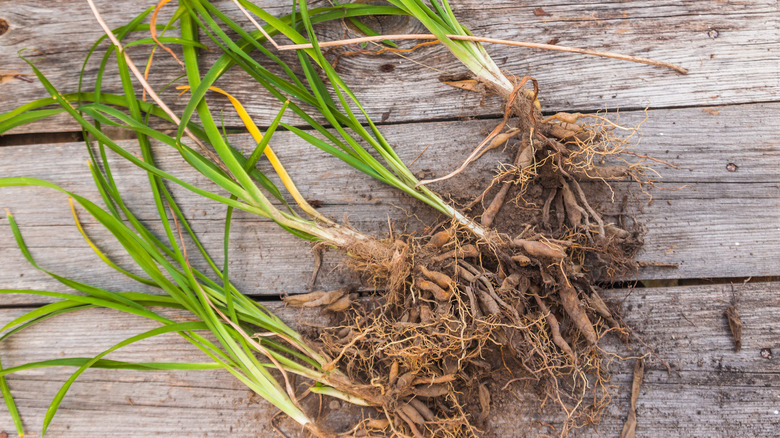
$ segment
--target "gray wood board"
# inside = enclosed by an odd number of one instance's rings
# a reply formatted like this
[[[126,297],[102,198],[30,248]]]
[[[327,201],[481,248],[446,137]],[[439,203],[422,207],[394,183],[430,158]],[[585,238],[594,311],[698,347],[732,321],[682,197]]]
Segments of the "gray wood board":
[[[706,109],[652,110],[642,128],[643,138],[636,152],[664,158],[679,166],[679,170],[656,165],[662,177],[661,189],[652,190],[653,201],[625,183],[614,184],[616,203],[610,203],[610,192],[602,186],[601,207],[609,214],[618,214],[624,193],[638,200],[629,212],[645,225],[648,233],[641,260],[680,264],[678,268],[645,268],[639,275],[644,279],[760,276],[777,275],[780,207],[780,189],[776,170],[780,164],[780,150],[770,131],[777,123],[773,103]],[[437,221],[432,209],[343,165],[286,132],[278,132],[272,143],[306,197],[323,202],[322,213],[339,220],[347,219],[355,228],[381,236],[387,232],[388,220],[411,233]],[[34,255],[44,267],[114,290],[138,287],[103,265],[89,249],[73,224],[66,197],[48,189],[8,188],[0,189],[0,206],[13,210]],[[273,224],[240,212],[234,223],[231,243],[232,277],[245,293],[254,295],[304,292],[314,265],[307,243],[284,233]],[[388,126],[385,133],[407,163],[428,147],[411,169],[416,172],[445,172],[456,167],[496,120],[459,122],[435,122]],[[69,143],[0,148],[0,175],[44,178],[89,198],[100,199],[87,173],[85,145]],[[0,221],[0,246],[4,259],[0,280],[2,287],[48,289],[59,288],[54,281],[32,269],[19,253],[5,218]],[[221,260],[223,207],[179,189],[174,191],[198,235],[217,260]],[[155,215],[144,174],[122,160],[112,159],[112,167],[129,204],[138,217],[153,225]],[[460,201],[482,191],[484,177],[492,175],[499,161],[509,161],[509,151],[491,151],[463,174],[435,187],[441,194],[457,193]],[[207,187],[203,177],[196,174],[171,148],[157,148],[157,157],[164,168],[190,182]],[[342,270],[332,271],[342,259],[333,251],[327,252],[318,287],[328,288],[356,280]],[[107,252],[127,267],[130,261],[103,231],[82,213],[88,231]],[[244,149],[252,147],[247,135],[236,135],[230,141]],[[28,304],[30,297],[4,297],[5,303]],[[645,118],[643,113],[621,115],[626,123]],[[708,129],[728,123],[728,129],[714,128],[724,135],[707,136]],[[312,157],[308,167],[294,159],[304,153]],[[738,165],[736,173],[725,169],[730,162]],[[134,151],[132,140],[119,142]]]
[[[459,18],[479,36],[544,43],[556,38],[561,45],[607,50],[673,62],[691,70],[687,77],[659,68],[594,57],[492,45],[487,48],[501,69],[519,76],[532,75],[540,81],[542,102],[547,111],[675,107],[776,101],[780,85],[780,29],[777,2],[767,0],[743,3],[712,1],[651,2],[647,1],[546,2],[541,16],[534,5],[505,1],[485,2],[470,0],[453,5]],[[373,119],[392,123],[500,114],[499,100],[453,89],[437,81],[438,75],[466,73],[464,66],[441,46],[427,46],[401,57],[388,53],[377,56],[362,55],[340,57],[337,71],[353,89]],[[1,74],[31,74],[30,68],[16,55],[18,50],[31,47],[46,55],[26,52],[62,91],[75,91],[79,69],[92,43],[102,34],[84,1],[72,0],[53,2],[40,0],[21,0],[0,3],[0,17],[9,23],[9,30],[0,37]],[[257,86],[246,86],[247,75],[231,71],[218,84],[241,99],[259,123],[268,124],[280,106]],[[6,111],[32,100],[48,96],[38,81],[13,80],[0,84],[0,111]],[[97,6],[111,26],[121,26],[150,5],[145,1],[120,2],[99,0]],[[151,73],[151,83],[158,89],[182,71],[166,53],[159,52]],[[78,131],[78,126],[65,116],[17,128],[15,132]],[[426,30],[415,21],[395,17],[372,24],[384,33],[420,33]],[[241,125],[225,98],[211,96],[213,110],[223,110],[229,126]],[[334,40],[346,36],[340,23],[321,27],[321,40]],[[274,15],[288,13],[288,3],[274,0],[261,3]],[[251,26],[229,0],[216,2],[238,21]],[[175,89],[163,95],[177,112],[182,109],[187,97],[177,98]],[[110,75],[103,84],[106,91],[121,92],[117,77]],[[87,84],[92,84],[99,62],[95,58],[87,68]],[[148,46],[131,48],[137,62],[144,62]],[[202,69],[215,61],[216,54],[205,54]],[[167,18],[175,8],[165,7],[160,17]],[[293,54],[287,53],[284,58],[297,63]],[[410,47],[415,43],[406,41],[400,47]]]
[[[692,437],[775,436],[780,423],[780,390],[778,358],[762,359],[760,349],[771,348],[777,354],[780,325],[776,316],[780,308],[779,282],[746,284],[616,290],[605,292],[606,300],[614,305],[621,303],[625,319],[680,375],[670,374],[654,359],[648,363],[638,403],[637,436]],[[89,370],[72,386],[51,426],[50,436],[232,436],[237,437],[272,436],[270,420],[275,411],[225,372],[139,372]],[[155,323],[111,311],[90,310],[48,320],[0,344],[4,367],[53,358],[93,355],[121,340],[154,327]],[[532,389],[512,386],[506,391],[517,400],[493,405],[488,433],[495,436],[538,436],[545,431],[534,420],[560,426],[560,411],[538,411]],[[37,436],[47,404],[73,369],[51,368],[27,371],[10,376],[9,383],[19,405],[29,436]],[[207,358],[176,335],[166,335],[118,350],[108,358],[131,361],[203,361]],[[613,361],[613,401],[597,431],[583,430],[572,435],[580,437],[617,437],[627,414],[633,361]],[[319,314],[283,307],[278,303],[268,303],[270,309],[295,326],[325,322]],[[735,298],[743,324],[743,349],[737,354],[723,312]],[[325,405],[336,409],[325,418],[332,424],[345,429],[356,413],[326,400]],[[0,325],[31,309],[30,308],[0,309]],[[604,340],[602,348],[626,356],[632,355],[617,342]],[[13,424],[0,406],[0,429],[12,434]],[[290,436],[304,436],[289,421],[281,423]]]

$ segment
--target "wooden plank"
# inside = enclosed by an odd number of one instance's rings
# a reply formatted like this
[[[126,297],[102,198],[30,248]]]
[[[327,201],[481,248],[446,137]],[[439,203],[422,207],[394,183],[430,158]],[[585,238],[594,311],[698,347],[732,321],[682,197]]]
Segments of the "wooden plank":
[[[602,207],[612,215],[619,214],[623,193],[640,198],[632,213],[644,224],[648,232],[641,260],[678,263],[680,268],[646,268],[639,275],[640,279],[763,276],[777,275],[779,234],[776,218],[780,215],[780,189],[776,170],[780,164],[780,147],[770,131],[777,123],[776,103],[706,109],[659,110],[650,112],[642,130],[644,137],[636,152],[664,158],[679,166],[681,170],[659,167],[665,190],[653,190],[653,201],[616,183],[616,203],[611,203],[609,190],[603,189]],[[359,230],[380,235],[387,232],[388,219],[411,232],[437,220],[431,209],[345,166],[285,132],[278,132],[273,143],[306,197],[323,201],[322,213],[341,221],[345,216]],[[97,260],[74,227],[65,196],[45,189],[0,189],[0,206],[13,210],[35,255],[43,265],[62,273],[112,289],[135,288]],[[275,225],[247,214],[237,214],[232,235],[233,279],[245,293],[254,295],[305,291],[314,264],[307,243],[283,233]],[[386,127],[387,136],[407,163],[428,146],[427,150],[411,168],[415,172],[448,171],[470,152],[465,146],[454,150],[453,138],[461,145],[475,145],[495,120],[460,122],[434,122]],[[86,149],[80,143],[0,148],[0,175],[45,178],[94,200],[100,199],[86,173]],[[175,191],[194,228],[216,259],[220,261],[224,208],[213,202],[206,202],[182,190]],[[12,288],[58,288],[56,283],[32,269],[20,255],[4,219],[0,221],[0,250],[5,254],[4,269],[0,271],[0,286]],[[146,188],[146,177],[124,161],[112,159],[112,166],[129,204],[141,219],[154,221],[155,213]],[[460,201],[476,195],[483,187],[473,183],[493,173],[498,160],[508,161],[507,153],[494,151],[468,169],[466,173],[436,187],[442,193],[457,193]],[[165,169],[193,183],[204,185],[204,179],[191,170],[171,149],[157,148],[157,156]],[[322,288],[336,287],[355,280],[342,270],[332,271],[342,259],[330,251],[320,278]],[[109,243],[110,236],[91,224],[87,230],[116,259],[126,265],[131,261]],[[232,143],[245,148],[252,147],[248,136],[233,136]],[[309,169],[294,159],[304,153],[312,157]],[[622,114],[625,121],[643,119],[645,114]],[[29,303],[29,297],[6,298],[17,304]],[[723,133],[716,140],[705,133],[714,128]],[[725,169],[732,162],[739,166],[735,173]],[[263,262],[262,273],[252,267]]]
[[[683,198],[661,198],[645,210],[646,243],[639,260],[679,264],[678,268],[644,268],[637,277],[643,279],[765,276],[777,275],[778,256],[775,250],[780,241],[776,224],[778,187],[765,185],[709,185],[695,185],[687,191],[693,197]],[[275,225],[241,214],[234,223],[231,256],[233,282],[249,295],[305,292],[314,264],[306,243],[281,232]],[[27,221],[35,222],[37,214],[21,207],[14,207],[27,240],[37,261],[61,274],[114,290],[140,287],[101,264],[65,217],[59,226],[26,226]],[[0,249],[6,255],[0,281],[4,287],[15,288],[58,289],[56,282],[33,270],[18,252],[7,225],[3,222]],[[382,235],[387,216],[398,222],[406,219],[406,214],[390,208],[380,213],[368,204],[361,209],[354,207],[347,209],[356,228]],[[193,227],[219,264],[222,233],[219,218],[225,213],[218,213],[213,220],[193,218]],[[357,279],[344,270],[334,270],[343,259],[337,252],[327,252],[318,285],[326,289],[339,287],[346,283],[356,283]],[[88,232],[122,266],[132,266],[131,260],[121,252],[106,233],[94,227],[87,227]],[[69,210],[63,196],[56,199],[38,197],[44,192],[33,192],[33,196],[61,209],[63,213]],[[329,208],[322,211],[337,217],[345,209]],[[5,298],[13,303],[28,303],[29,297]],[[773,198],[752,198],[754,191],[769,193]],[[421,229],[418,223],[412,222],[409,229]],[[422,211],[417,216],[430,217],[430,212]]]
[[[622,303],[625,318],[681,375],[669,375],[658,362],[649,361],[639,399],[637,436],[684,437],[775,436],[780,420],[778,401],[780,397],[780,363],[777,358],[765,359],[759,354],[762,348],[778,349],[780,298],[777,293],[780,283],[755,283],[747,284],[617,290],[606,292],[608,302]],[[245,437],[271,435],[270,418],[274,412],[265,402],[260,402],[228,374],[219,371],[147,373],[99,370],[89,370],[73,385],[50,429],[51,436],[223,436]],[[154,327],[153,323],[108,311],[92,310],[49,320],[0,344],[0,353],[6,366],[60,357],[94,354],[129,336]],[[492,408],[487,436],[535,436],[546,431],[533,422],[540,420],[553,425],[560,425],[560,413],[536,410],[532,388],[510,387]],[[9,378],[30,436],[37,435],[48,402],[72,370],[51,368],[20,373]],[[166,335],[153,341],[144,341],[111,354],[113,359],[137,361],[154,360],[201,361],[205,357],[179,337]],[[597,431],[583,430],[572,435],[578,437],[617,436],[627,413],[632,363],[616,361],[612,364],[614,400]],[[723,311],[736,296],[744,327],[743,350],[736,354]],[[268,305],[291,324],[322,323],[322,316],[282,308],[277,302]],[[325,412],[331,422],[343,431],[356,414],[337,402],[329,410],[327,400]],[[0,325],[30,309],[0,309]],[[14,429],[7,414],[0,407],[0,429],[10,432]],[[606,342],[604,349],[623,355],[629,354],[619,343]],[[290,436],[304,436],[287,421],[282,425]]]
[[[533,75],[540,81],[542,102],[548,111],[612,108],[651,108],[777,101],[780,79],[776,68],[780,59],[780,14],[774,1],[766,0],[743,3],[708,1],[653,2],[648,0],[575,2],[562,1],[546,2],[541,15],[534,5],[519,5],[515,2],[466,0],[454,5],[458,17],[478,35],[544,43],[556,38],[560,44],[613,51],[676,62],[691,70],[687,76],[643,65],[555,52],[542,52],[494,45],[487,47],[501,68],[518,76]],[[372,119],[395,123],[501,114],[498,100],[456,90],[437,82],[438,75],[465,72],[465,68],[442,47],[424,47],[401,58],[393,54],[348,56],[339,59],[339,72],[360,98]],[[1,73],[31,73],[29,67],[15,55],[18,50],[29,47],[44,52],[45,56],[27,52],[62,91],[72,91],[88,48],[102,34],[84,2],[76,0],[54,2],[22,0],[0,4],[0,17],[9,22],[9,31],[0,37],[0,55],[4,61]],[[220,81],[222,87],[236,94],[257,119],[266,124],[279,111],[277,103],[256,87],[246,87],[246,76],[232,71]],[[0,85],[2,111],[47,95],[39,83],[14,80]],[[120,26],[149,6],[148,1],[116,2],[101,0],[96,3],[111,26]],[[181,72],[179,66],[168,56],[157,55],[150,79],[158,89]],[[64,116],[21,128],[14,132],[44,132],[78,130],[77,126]],[[396,18],[374,23],[384,33],[417,33],[425,31],[417,22]],[[225,109],[226,122],[232,126],[240,125],[224,99],[214,97],[213,109]],[[288,12],[288,3],[273,0],[260,3],[276,16]],[[322,28],[322,40],[340,39],[345,33],[339,24]],[[222,0],[217,3],[242,23],[246,22],[229,0]],[[164,97],[179,112],[185,100],[169,90]],[[121,91],[117,78],[107,77],[103,89],[116,92]],[[88,85],[96,73],[97,59],[87,68]],[[144,62],[143,48],[131,49],[139,62]],[[204,60],[204,69],[217,58],[209,53]],[[173,7],[163,9],[163,18],[171,15]],[[412,46],[413,42],[403,42],[402,47]],[[284,55],[295,62],[292,53]]]

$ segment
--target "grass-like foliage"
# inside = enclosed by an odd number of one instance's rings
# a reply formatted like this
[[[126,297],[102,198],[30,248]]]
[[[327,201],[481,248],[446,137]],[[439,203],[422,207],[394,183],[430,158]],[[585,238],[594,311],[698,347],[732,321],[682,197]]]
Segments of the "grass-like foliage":
[[[568,416],[566,425],[596,423],[607,396],[598,340],[607,332],[622,330],[594,287],[601,272],[622,274],[636,268],[631,258],[641,242],[636,233],[605,221],[590,205],[579,181],[642,176],[637,165],[598,167],[593,158],[618,156],[627,144],[601,116],[560,113],[543,119],[537,96],[538,85],[530,76],[515,82],[501,72],[478,41],[458,39],[471,33],[458,22],[446,0],[389,0],[389,5],[348,4],[310,9],[306,0],[295,3],[289,15],[278,18],[248,0],[234,0],[236,8],[226,12],[208,0],[181,0],[167,24],[157,24],[157,15],[165,0],[117,29],[109,30],[92,0],[88,1],[106,36],[95,43],[82,69],[106,42],[94,85],[80,80],[76,93],[62,94],[33,63],[28,63],[50,96],[0,115],[0,133],[65,112],[82,127],[90,158],[90,171],[102,199],[103,206],[46,181],[19,177],[0,179],[0,186],[41,186],[63,192],[112,234],[145,275],[133,274],[112,261],[82,232],[102,261],[135,281],[159,288],[161,293],[113,292],[64,278],[37,266],[11,213],[8,219],[23,255],[34,265],[80,294],[9,290],[0,292],[34,294],[59,299],[6,325],[1,340],[44,319],[83,308],[106,307],[158,321],[162,326],[124,341],[92,358],[70,358],[23,365],[0,371],[0,389],[21,432],[21,420],[3,376],[14,371],[45,366],[77,366],[50,406],[43,426],[45,432],[72,381],[90,367],[142,370],[223,368],[317,436],[329,433],[300,407],[288,377],[291,373],[311,380],[311,391],[378,408],[386,415],[384,426],[416,436],[476,434],[473,415],[462,396],[471,386],[461,372],[484,358],[510,351],[518,366],[539,382],[543,401],[555,399]],[[315,25],[337,19],[351,20],[367,35],[375,32],[353,19],[364,15],[408,15],[418,19],[474,74],[485,90],[505,97],[504,118],[459,170],[439,179],[453,177],[484,149],[518,136],[515,161],[492,182],[474,205],[495,186],[501,188],[476,223],[443,200],[410,171],[344,80],[324,56],[315,35]],[[352,310],[342,323],[346,336],[324,327],[319,352],[269,311],[237,291],[228,278],[228,244],[232,214],[237,209],[271,220],[291,234],[340,249],[350,255],[353,266],[383,290],[377,306],[352,306],[351,297],[325,294]],[[356,169],[424,203],[461,225],[440,231],[427,240],[406,236],[382,241],[327,218],[309,204],[274,151],[273,135],[282,129]],[[171,183],[226,207],[223,266],[218,266],[199,241],[170,192]],[[206,354],[209,363],[125,363],[104,358],[113,350],[170,331],[178,333]],[[122,197],[109,162],[117,155],[147,174],[162,235],[156,234],[135,216]],[[536,201],[544,210],[515,237],[490,227],[510,190],[517,188],[520,199],[529,183],[544,176],[549,191]],[[239,68],[278,102],[278,114],[263,133],[242,105],[219,80],[231,68]],[[234,149],[209,101],[216,93],[226,96],[256,144],[248,157]],[[146,82],[155,49],[179,46],[185,72],[158,91]],[[199,186],[157,167],[152,144],[172,148],[211,185]],[[294,66],[277,54],[273,36],[283,36],[300,47]],[[160,96],[174,86],[189,99],[180,116],[173,112]],[[125,50],[138,45],[152,48],[143,74]],[[107,128],[128,130],[138,139],[138,150],[111,139]],[[154,310],[160,306],[191,312],[194,322],[177,322]],[[114,71],[121,80],[122,94],[103,93],[103,79]],[[188,253],[205,261],[206,273],[193,268],[183,239],[185,233],[194,244]],[[202,49],[214,47],[220,56],[203,70]],[[251,31],[230,17],[240,10],[253,22]],[[323,301],[324,292],[295,298],[312,306]],[[267,159],[275,175],[265,174],[256,165]],[[282,122],[286,113],[296,115],[296,125]],[[588,391],[594,392],[594,407],[585,407]],[[599,120],[590,126],[579,123],[579,118]],[[250,336],[258,328],[267,335]],[[535,91],[522,89],[530,81]]]
[[[62,95],[33,63],[29,64],[52,98],[40,100],[0,116],[0,132],[65,111],[83,127],[87,139],[93,138],[98,146],[86,145],[90,153],[90,171],[105,207],[47,181],[22,177],[1,178],[0,187],[41,186],[62,192],[114,236],[144,275],[133,274],[113,262],[84,234],[85,239],[103,261],[119,273],[143,284],[159,288],[160,293],[114,292],[62,277],[36,263],[11,212],[7,212],[9,223],[23,255],[31,264],[78,293],[25,290],[0,290],[0,293],[24,293],[58,299],[8,323],[2,330],[2,340],[43,320],[85,308],[104,307],[155,320],[161,327],[124,340],[92,358],[67,358],[16,366],[0,370],[0,389],[19,432],[23,434],[21,419],[4,376],[25,369],[55,366],[78,367],[53,399],[46,413],[42,430],[46,432],[66,392],[79,375],[89,368],[146,370],[223,368],[293,419],[318,434],[323,432],[299,406],[288,377],[292,373],[313,380],[312,391],[325,393],[358,404],[368,403],[348,391],[344,376],[330,365],[328,359],[309,347],[300,335],[263,307],[241,293],[229,282],[227,258],[223,267],[217,265],[196,237],[165,183],[173,183],[228,206],[224,252],[226,257],[232,209],[238,208],[273,220],[289,231],[306,239],[333,239],[328,221],[307,205],[268,144],[288,104],[284,102],[277,117],[263,136],[236,100],[231,98],[258,144],[248,159],[230,147],[202,101],[197,107],[203,126],[188,124],[192,132],[209,143],[219,153],[219,163],[181,141],[149,126],[149,117],[171,120],[165,111],[138,98],[125,57],[115,56],[125,96],[102,93],[99,88],[115,46],[110,47],[102,58],[95,91]],[[202,351],[210,361],[202,363],[131,363],[108,360],[105,356],[124,346],[165,333],[178,333]],[[113,152],[146,172],[163,234],[162,238],[141,222],[122,198],[107,158]],[[193,185],[157,168],[152,152],[151,139],[175,147],[192,166],[229,194],[227,195]],[[285,205],[281,190],[254,166],[263,155],[269,158],[286,189],[310,217],[305,219]],[[136,131],[141,157],[111,139],[102,128],[106,126],[119,126]],[[194,39],[193,22],[186,13],[179,13],[183,38],[167,38],[164,42],[194,48],[201,47]],[[134,32],[148,31],[149,26],[141,23],[151,9],[114,32],[119,40]],[[182,236],[186,233],[194,244],[189,253],[206,261],[211,270],[205,273],[193,268]],[[165,317],[157,308],[186,309],[196,321],[180,322]],[[196,52],[185,50],[187,64],[197,66]],[[197,87],[197,67],[192,67],[190,85]],[[250,336],[259,329],[266,333],[261,337]],[[74,209],[75,224],[82,230]],[[145,37],[134,44],[149,43]],[[52,102],[60,107],[47,108]]]

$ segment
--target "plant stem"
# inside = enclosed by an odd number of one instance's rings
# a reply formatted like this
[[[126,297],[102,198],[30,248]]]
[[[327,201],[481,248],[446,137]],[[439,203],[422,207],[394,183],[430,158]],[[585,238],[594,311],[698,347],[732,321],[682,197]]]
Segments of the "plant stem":
[[[445,35],[450,39],[455,40],[506,45],[511,46],[580,54],[615,59],[671,69],[682,74],[687,74],[688,70],[678,65],[662,61],[612,52],[557,45],[499,39],[466,35]],[[435,40],[439,38],[434,35],[428,34],[392,34],[345,39],[317,43],[321,48],[333,47],[370,42],[380,42],[386,40]],[[280,45],[275,47],[280,51],[304,49],[311,49],[313,44],[303,44]]]

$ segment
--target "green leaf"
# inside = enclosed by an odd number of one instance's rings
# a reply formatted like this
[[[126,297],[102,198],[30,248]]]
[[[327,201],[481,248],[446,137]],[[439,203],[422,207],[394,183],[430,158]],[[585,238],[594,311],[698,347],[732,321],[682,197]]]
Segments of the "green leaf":
[[[70,376],[57,393],[49,406],[45,415],[42,430],[42,437],[46,432],[64,397],[73,383],[82,373],[108,354],[130,344],[162,334],[174,332],[182,332],[207,329],[203,322],[185,322],[183,323],[175,323],[144,332],[118,343],[89,360],[85,362]]]
[[[131,362],[102,359],[95,361],[94,358],[80,357],[56,359],[29,363],[11,368],[0,369],[0,378],[10,374],[31,369],[36,369],[52,367],[83,367],[88,365],[88,368],[107,369],[116,369],[138,371],[158,371],[181,370],[208,370],[225,368],[217,363],[173,362]]]
[[[20,438],[24,438],[24,430],[21,418],[19,412],[4,375],[5,370],[4,370],[0,362],[0,390],[9,413]]]

